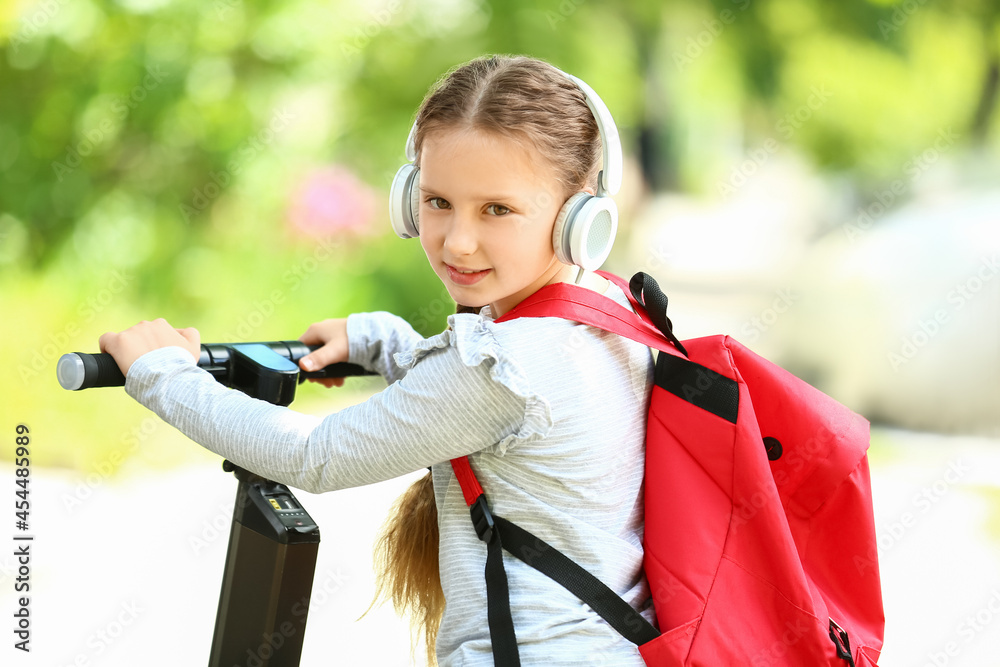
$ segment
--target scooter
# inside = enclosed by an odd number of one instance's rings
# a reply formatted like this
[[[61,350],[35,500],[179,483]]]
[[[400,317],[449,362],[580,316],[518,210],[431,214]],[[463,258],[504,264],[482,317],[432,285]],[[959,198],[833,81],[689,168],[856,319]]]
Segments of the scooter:
[[[238,486],[208,667],[219,667],[245,664],[257,667],[298,667],[300,660],[320,538],[319,528],[286,485],[263,478],[228,461],[223,461],[223,469],[236,475]],[[310,373],[300,370],[297,361],[316,348],[296,340],[259,343],[202,344],[198,366],[212,374],[219,383],[276,405],[288,406],[294,398],[296,386],[310,378],[331,378],[371,374],[356,364],[338,363]],[[68,353],[57,361],[57,380],[65,390],[123,386],[126,380],[110,354]]]

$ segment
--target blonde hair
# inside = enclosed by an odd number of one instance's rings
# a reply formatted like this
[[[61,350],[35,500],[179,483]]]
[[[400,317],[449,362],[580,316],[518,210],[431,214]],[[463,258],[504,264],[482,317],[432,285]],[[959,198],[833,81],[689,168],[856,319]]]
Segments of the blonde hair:
[[[597,123],[587,104],[583,91],[561,71],[546,62],[522,56],[493,56],[476,59],[460,66],[444,76],[424,101],[417,115],[414,141],[419,163],[420,150],[427,135],[443,130],[474,129],[494,133],[530,144],[555,167],[566,198],[587,186],[596,187],[602,150]]]
[[[580,88],[559,70],[541,60],[520,56],[482,57],[459,66],[440,79],[422,103],[416,118],[415,145],[419,161],[420,148],[429,134],[442,131],[472,129],[495,133],[532,145],[555,169],[566,198],[586,187],[596,188],[602,148],[597,124]],[[377,587],[374,603],[385,596],[392,601],[397,612],[410,615],[413,626],[425,639],[428,665],[435,665],[435,643],[445,605],[438,563],[439,536],[432,478],[429,473],[409,487],[396,501],[377,540],[374,552]],[[460,305],[457,312],[476,312]]]

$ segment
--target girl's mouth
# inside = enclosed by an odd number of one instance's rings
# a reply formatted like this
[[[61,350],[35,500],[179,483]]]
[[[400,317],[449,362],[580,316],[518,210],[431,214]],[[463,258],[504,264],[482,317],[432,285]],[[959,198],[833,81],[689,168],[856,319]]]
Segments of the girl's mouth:
[[[457,268],[447,264],[446,265],[449,278],[455,284],[466,286],[472,285],[478,282],[484,278],[490,273],[491,269],[481,270],[477,270],[461,268]]]

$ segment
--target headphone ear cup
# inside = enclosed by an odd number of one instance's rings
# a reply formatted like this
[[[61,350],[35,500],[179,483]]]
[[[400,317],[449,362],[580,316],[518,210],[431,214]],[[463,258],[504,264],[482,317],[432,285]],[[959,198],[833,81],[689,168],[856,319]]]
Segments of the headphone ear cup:
[[[570,197],[559,212],[553,230],[553,246],[557,257],[562,263],[579,266],[586,270],[595,270],[605,262],[611,250],[617,233],[618,217],[617,207],[611,198],[595,196],[585,192],[579,192]]]
[[[400,168],[394,178],[390,189],[389,202],[390,221],[395,232],[401,238],[414,238],[419,235],[418,218],[419,188],[419,170],[415,165],[407,163]]]

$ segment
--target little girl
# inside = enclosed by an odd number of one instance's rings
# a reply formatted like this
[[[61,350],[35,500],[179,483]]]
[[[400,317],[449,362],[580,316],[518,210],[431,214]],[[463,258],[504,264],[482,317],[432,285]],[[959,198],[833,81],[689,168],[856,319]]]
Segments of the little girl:
[[[419,171],[419,240],[433,269],[464,312],[452,315],[443,333],[423,340],[406,322],[387,313],[363,313],[311,325],[301,340],[324,345],[300,361],[306,370],[345,360],[382,374],[389,386],[364,402],[321,419],[262,402],[225,388],[195,365],[200,338],[196,329],[174,329],[162,319],[101,336],[100,347],[114,356],[126,378],[126,391],[201,445],[260,475],[315,493],[374,483],[430,467],[434,499],[419,511],[437,512],[440,546],[437,553],[443,605],[434,603],[434,592],[408,591],[427,600],[424,617],[440,666],[493,665],[484,573],[487,546],[478,539],[449,460],[467,454],[495,513],[541,537],[595,575],[653,622],[649,590],[642,568],[644,435],[652,377],[652,355],[642,344],[560,318],[518,318],[498,324],[494,321],[544,285],[577,279],[577,268],[558,261],[552,232],[562,204],[577,191],[595,192],[602,151],[598,126],[579,85],[557,69],[541,61],[517,56],[476,59],[452,71],[426,97],[416,119],[414,141]],[[504,554],[512,614],[522,665],[643,665],[637,649],[571,593],[521,561]],[[630,307],[620,288],[587,272],[579,283]],[[390,584],[395,589],[437,587],[437,580],[414,578]],[[419,565],[399,563],[399,569],[419,573]]]

